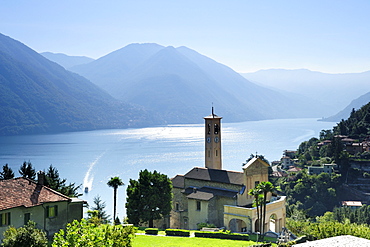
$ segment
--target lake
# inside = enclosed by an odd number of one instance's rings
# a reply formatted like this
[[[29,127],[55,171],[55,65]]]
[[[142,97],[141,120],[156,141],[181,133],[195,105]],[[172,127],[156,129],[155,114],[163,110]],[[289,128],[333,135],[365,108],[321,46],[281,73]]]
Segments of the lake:
[[[118,189],[117,213],[121,220],[125,213],[124,202],[125,204],[126,187],[130,178],[137,179],[140,170],[147,169],[151,171],[156,170],[171,177],[177,174],[184,174],[195,166],[204,167],[204,124],[186,124],[132,129],[115,129],[42,135],[32,135],[0,137],[0,166],[8,163],[18,177],[18,170],[24,161],[30,161],[37,170],[46,170],[51,164],[58,169],[61,178],[66,178],[68,182],[74,182],[81,185],[81,194],[84,187],[89,187],[89,192],[84,194],[81,198],[88,201],[92,206],[92,200],[98,194],[107,205],[106,210],[108,214],[113,215],[113,189],[106,185],[109,179],[114,176],[119,176],[126,185]],[[318,119],[280,119],[276,120],[252,121],[237,123],[222,123],[222,147],[223,169],[241,171],[242,164],[252,154],[263,154],[268,161],[280,160],[283,150],[296,150],[300,143],[312,137],[318,137],[321,129],[331,129],[337,123],[316,121]]]

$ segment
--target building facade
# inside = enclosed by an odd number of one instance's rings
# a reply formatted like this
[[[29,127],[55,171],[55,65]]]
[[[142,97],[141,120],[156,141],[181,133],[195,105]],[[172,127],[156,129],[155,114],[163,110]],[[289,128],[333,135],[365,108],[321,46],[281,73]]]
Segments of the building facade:
[[[3,233],[9,226],[13,226],[16,228],[24,226],[30,220],[36,223],[36,227],[45,231],[48,238],[52,238],[53,234],[66,227],[67,223],[71,222],[74,220],[81,220],[83,216],[83,207],[86,202],[77,198],[70,198],[43,185],[43,179],[39,179],[39,181],[35,182],[26,178],[20,177],[15,179],[1,180],[0,184],[0,240],[2,239]]]
[[[214,114],[212,108],[212,114],[204,118],[205,120],[205,167],[194,167],[189,172],[184,175],[178,175],[172,178],[173,190],[173,208],[166,224],[171,228],[192,229],[197,229],[198,223],[204,223],[213,224],[218,227],[224,227],[235,232],[252,232],[261,231],[257,228],[257,212],[256,208],[252,206],[254,198],[248,194],[249,190],[253,188],[262,181],[268,181],[268,174],[269,164],[258,158],[251,159],[248,163],[244,164],[241,171],[228,171],[222,169],[221,146],[221,118]],[[285,197],[269,195],[270,202],[267,206],[266,215],[265,229],[280,232],[285,225]]]

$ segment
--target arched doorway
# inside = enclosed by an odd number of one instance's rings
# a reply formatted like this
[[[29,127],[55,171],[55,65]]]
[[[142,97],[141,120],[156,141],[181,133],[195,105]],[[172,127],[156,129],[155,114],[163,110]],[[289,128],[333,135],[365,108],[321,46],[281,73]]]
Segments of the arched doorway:
[[[276,214],[272,214],[271,216],[270,214],[269,221],[269,230],[273,232],[276,232],[277,230],[277,218]]]
[[[260,228],[259,223],[260,222],[258,218],[255,222],[255,224],[254,231],[257,232],[261,232]]]
[[[229,224],[229,228],[231,232],[246,232],[248,231],[247,226],[245,222],[246,221],[244,221],[240,219],[234,219],[230,220]]]

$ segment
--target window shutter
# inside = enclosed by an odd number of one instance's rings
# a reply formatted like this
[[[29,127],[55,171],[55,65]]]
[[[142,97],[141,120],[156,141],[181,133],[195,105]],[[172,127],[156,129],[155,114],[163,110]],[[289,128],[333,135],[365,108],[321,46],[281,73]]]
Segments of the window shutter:
[[[8,216],[8,223],[7,221],[8,225],[11,225],[11,214],[9,211]]]
[[[0,214],[0,226],[3,226],[2,222],[3,214]]]
[[[53,206],[55,207],[55,217],[58,216],[58,206],[57,205]]]
[[[46,218],[49,218],[49,206],[46,206],[46,213],[45,211]]]

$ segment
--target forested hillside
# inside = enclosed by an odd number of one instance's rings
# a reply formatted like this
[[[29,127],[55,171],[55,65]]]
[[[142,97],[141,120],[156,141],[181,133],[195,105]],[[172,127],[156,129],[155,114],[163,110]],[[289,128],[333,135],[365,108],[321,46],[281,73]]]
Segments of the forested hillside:
[[[28,134],[69,131],[132,127],[154,124],[159,122],[154,115],[147,112],[140,107],[135,106],[118,101],[83,77],[68,71],[59,65],[50,61],[21,43],[4,35],[0,34],[0,113],[1,117],[0,126],[0,135]]]
[[[347,120],[342,119],[334,129],[334,134],[341,135],[347,135],[353,138],[359,139],[363,140],[364,139],[370,135],[370,103],[368,103],[362,107],[358,110],[352,109],[350,116]]]
[[[307,214],[311,216],[323,215],[327,211],[332,211],[335,207],[339,207],[341,201],[348,200],[359,200],[368,203],[367,197],[362,197],[361,194],[369,192],[370,186],[367,181],[370,176],[370,153],[368,149],[370,133],[370,103],[357,110],[353,110],[349,118],[340,122],[331,130],[322,130],[318,138],[313,138],[300,144],[293,158],[295,158],[294,165],[302,170],[295,172],[286,172],[286,176],[279,178],[273,178],[273,182],[283,190],[281,191],[288,196],[288,212],[294,215],[296,210],[302,210]],[[332,164],[333,170],[319,174],[309,175],[307,170],[311,167],[322,168],[324,164]]]

